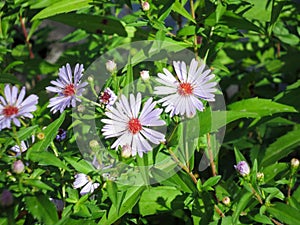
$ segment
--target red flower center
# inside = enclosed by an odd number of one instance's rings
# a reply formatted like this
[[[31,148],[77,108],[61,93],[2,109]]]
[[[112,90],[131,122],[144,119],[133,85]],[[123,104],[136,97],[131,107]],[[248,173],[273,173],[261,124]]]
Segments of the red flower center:
[[[128,122],[130,132],[134,134],[138,133],[142,128],[142,126],[140,122],[137,118],[134,118],[130,120],[129,123]]]
[[[106,105],[108,103],[111,96],[108,92],[103,92],[100,98],[101,102],[105,103]]]
[[[7,106],[3,109],[3,113],[5,117],[9,117],[13,115],[18,113],[19,109],[17,107],[8,105],[9,106]]]
[[[193,94],[193,88],[190,83],[181,83],[178,88],[178,92],[180,95],[184,95],[184,96]]]
[[[75,91],[74,84],[70,84],[66,86],[63,92],[64,96],[71,96],[75,94]]]

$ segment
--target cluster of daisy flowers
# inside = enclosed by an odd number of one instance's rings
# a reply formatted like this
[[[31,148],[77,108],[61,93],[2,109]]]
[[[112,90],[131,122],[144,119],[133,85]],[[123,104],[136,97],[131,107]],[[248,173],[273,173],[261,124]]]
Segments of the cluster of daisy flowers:
[[[161,117],[163,111],[171,116],[178,115],[182,117],[192,117],[196,115],[197,111],[203,111],[205,102],[215,101],[216,83],[214,80],[215,75],[206,66],[193,58],[188,68],[184,61],[173,62],[173,67],[176,75],[164,68],[162,73],[158,73],[156,80],[159,85],[154,88],[154,94],[158,99],[156,102],[153,97],[148,98],[144,103],[142,93],[131,94],[127,97],[121,94],[118,96],[108,87],[103,90],[99,95],[99,103],[105,106],[105,118],[100,119],[103,124],[101,131],[105,139],[115,138],[110,148],[113,149],[122,149],[122,156],[127,157],[139,155],[141,157],[146,153],[153,149],[152,145],[157,145],[165,141],[165,134],[156,130],[156,127],[166,126],[166,122]],[[73,72],[70,65],[67,64],[59,69],[58,79],[51,81],[52,86],[48,86],[46,90],[55,94],[49,101],[48,107],[52,113],[62,112],[68,108],[73,108],[84,99],[82,95],[88,83],[82,81],[84,69],[82,64],[76,64]],[[33,94],[25,98],[25,87],[21,88],[20,94],[17,86],[6,85],[4,89],[4,96],[0,96],[0,130],[7,128],[11,128],[12,124],[20,128],[24,118],[33,118],[33,113],[37,108],[38,100],[38,96]],[[92,192],[100,185],[91,181],[86,174],[77,174],[75,178],[74,188],[82,188],[82,195],[88,192]],[[112,73],[117,70],[116,65],[113,61],[109,61],[106,66],[108,71]],[[149,79],[149,71],[143,70],[140,77],[147,83]],[[13,150],[20,153],[27,148],[23,142],[20,147],[15,146]]]

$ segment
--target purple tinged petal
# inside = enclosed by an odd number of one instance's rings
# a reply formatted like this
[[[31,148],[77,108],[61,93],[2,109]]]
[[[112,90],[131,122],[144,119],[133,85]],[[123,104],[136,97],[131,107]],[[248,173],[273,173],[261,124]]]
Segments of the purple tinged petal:
[[[11,93],[10,85],[7,84],[4,89],[5,98],[6,98],[8,105],[12,104]]]

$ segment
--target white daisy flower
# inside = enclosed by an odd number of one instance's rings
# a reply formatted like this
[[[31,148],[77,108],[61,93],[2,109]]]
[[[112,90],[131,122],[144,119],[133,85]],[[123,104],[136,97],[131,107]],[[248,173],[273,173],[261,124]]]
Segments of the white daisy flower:
[[[21,141],[20,143],[20,147],[19,145],[15,145],[10,148],[10,150],[11,150],[17,154],[15,155],[16,157],[20,156],[23,152],[26,152],[29,147],[29,145],[28,141]],[[34,143],[35,139],[35,137],[33,134],[31,138],[31,143]]]
[[[104,119],[100,120],[106,125],[102,128],[103,135],[107,138],[118,137],[111,147],[116,149],[120,146],[128,145],[131,146],[132,152],[132,156],[134,156],[138,153],[141,158],[143,154],[152,150],[152,148],[148,141],[154,144],[158,144],[161,142],[165,141],[165,135],[147,127],[160,126],[166,125],[164,121],[160,119],[160,114],[162,113],[162,109],[155,109],[156,104],[151,97],[149,98],[144,105],[142,110],[140,112],[141,104],[141,95],[139,92],[136,97],[132,93],[129,100],[123,95],[121,95],[120,100],[116,102],[115,107],[111,107],[109,111],[104,114],[110,119]]]
[[[98,183],[94,183],[91,179],[90,177],[85,174],[81,173],[79,173],[75,175],[75,180],[73,184],[73,185],[75,189],[82,188],[80,192],[81,195],[84,195],[89,193],[93,193],[95,189],[97,189],[98,188],[100,184]]]
[[[50,81],[54,86],[50,86],[45,89],[49,91],[59,94],[57,95],[59,96],[51,98],[49,103],[48,108],[52,107],[51,110],[54,114],[59,110],[61,114],[65,109],[67,107],[76,107],[76,101],[82,101],[78,97],[82,95],[84,88],[88,83],[86,82],[81,83],[81,77],[82,79],[84,69],[82,64],[76,64],[74,72],[74,80],[70,65],[66,63],[66,65],[59,69],[59,75],[58,73],[59,78],[55,81]]]
[[[20,116],[21,117],[33,118],[32,112],[34,112],[37,108],[38,100],[38,96],[33,94],[24,99],[26,93],[25,88],[25,87],[22,88],[19,95],[18,94],[18,88],[15,86],[11,87],[7,84],[4,89],[4,93],[5,97],[0,96],[0,130],[1,130],[5,128],[11,128],[11,122],[12,122],[18,127],[22,126],[19,120]]]
[[[194,59],[191,62],[188,71],[185,62],[175,62],[174,60],[173,64],[177,77],[176,79],[170,71],[165,68],[163,69],[164,73],[158,73],[158,77],[160,77],[155,79],[164,86],[155,87],[154,93],[158,95],[169,95],[164,97],[157,102],[163,102],[162,106],[166,106],[165,112],[170,112],[170,116],[177,115],[182,115],[186,114],[187,117],[192,117],[196,114],[196,110],[203,111],[204,107],[200,99],[208,101],[214,101],[215,97],[214,92],[216,92],[216,87],[217,83],[211,80],[216,76],[212,74],[210,69],[205,69],[205,63],[200,63]]]
[[[106,89],[102,92],[101,93],[99,99],[100,103],[106,106],[107,109],[111,107],[115,102],[117,99],[117,97],[113,91],[109,88],[104,88]]]

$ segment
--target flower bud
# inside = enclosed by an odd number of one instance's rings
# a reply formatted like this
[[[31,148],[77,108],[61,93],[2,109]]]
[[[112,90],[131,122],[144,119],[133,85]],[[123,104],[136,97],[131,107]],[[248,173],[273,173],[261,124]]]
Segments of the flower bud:
[[[222,199],[222,203],[227,206],[229,206],[231,201],[229,197],[227,196]]]
[[[264,178],[264,173],[260,172],[258,172],[256,176],[258,181],[259,182],[263,182]]]
[[[140,70],[140,75],[142,80],[145,81],[149,80],[150,78],[149,71],[147,70],[142,70],[141,72]]]
[[[117,64],[112,60],[108,60],[106,63],[106,69],[110,72],[112,73],[113,72],[117,69]]]
[[[91,76],[90,76],[87,78],[88,82],[92,82],[90,83],[94,82],[94,78]]]
[[[291,166],[293,169],[297,169],[299,166],[299,160],[295,158],[291,159]]]
[[[90,148],[95,152],[99,151],[100,150],[100,146],[97,140],[91,140],[89,143]]]
[[[0,196],[0,203],[2,207],[7,207],[12,205],[13,203],[13,197],[12,193],[8,190],[5,189],[5,191],[4,189]]]
[[[234,167],[240,175],[244,177],[245,176],[249,175],[250,171],[249,165],[248,165],[246,161],[242,161],[240,162],[236,165],[234,165]]]
[[[57,133],[55,140],[56,138],[56,141],[60,142],[64,140],[65,138],[66,140],[67,135],[67,131],[63,130],[65,129],[60,128],[58,131],[58,135]]]
[[[78,112],[83,113],[85,110],[85,106],[81,104],[81,106],[80,104],[77,108]]]
[[[18,160],[14,162],[12,168],[14,173],[19,174],[23,173],[25,169],[24,163],[20,160]]]
[[[141,7],[142,5],[142,10],[145,11],[149,11],[150,9],[150,4],[146,1],[144,2],[142,2]]]
[[[122,146],[121,156],[124,158],[129,158],[131,156],[132,152],[131,146],[127,144]]]

